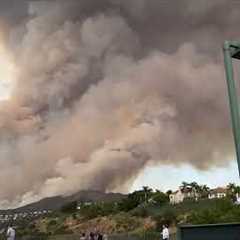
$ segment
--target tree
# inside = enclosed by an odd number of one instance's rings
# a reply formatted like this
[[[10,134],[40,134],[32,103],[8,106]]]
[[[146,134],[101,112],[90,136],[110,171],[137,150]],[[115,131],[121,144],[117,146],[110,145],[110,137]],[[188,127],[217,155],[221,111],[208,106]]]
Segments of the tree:
[[[118,203],[112,202],[106,202],[101,204],[102,216],[106,216],[112,214],[117,213],[118,209]]]
[[[208,195],[210,189],[205,185],[200,185],[196,182],[195,181],[190,183],[184,182],[183,181],[180,187],[180,188],[182,192],[191,191],[193,199],[194,198],[206,198]]]
[[[153,193],[153,190],[150,188],[146,186],[144,186],[142,190],[135,191],[129,194],[127,198],[122,200],[119,204],[119,209],[122,211],[129,211],[135,208],[143,203],[148,203]]]
[[[72,213],[76,211],[77,207],[77,201],[73,201],[73,202],[68,203],[64,205],[61,209],[62,212],[67,213]]]
[[[230,193],[234,193],[236,188],[236,185],[233,183],[229,183],[227,186],[227,191]]]
[[[135,208],[140,204],[142,197],[139,191],[135,191],[135,192],[128,194],[128,197],[124,199],[120,202],[118,206],[120,211],[124,211],[127,212]]]
[[[143,186],[144,198],[144,202],[147,203],[148,203],[150,197],[153,191],[152,189],[147,186]]]
[[[209,194],[210,190],[210,188],[206,185],[201,185],[200,187],[200,191],[199,191],[201,198],[207,198]]]
[[[190,186],[195,193],[200,193],[201,191],[201,187],[197,182],[194,182],[190,183]]]
[[[236,195],[240,193],[240,187],[233,183],[229,183],[227,186],[227,197],[234,201],[236,201],[236,197],[237,197]]]
[[[168,190],[166,193],[166,194],[169,198],[169,194],[170,195],[173,193],[172,190]]]
[[[156,204],[161,205],[162,205],[168,202],[169,200],[169,196],[166,194],[158,190],[155,190],[157,191],[153,193],[152,198],[152,199]]]
[[[240,194],[240,186],[236,186],[235,191],[236,194]]]
[[[176,211],[172,208],[166,208],[162,213],[154,216],[154,221],[155,219],[157,229],[161,229],[162,227],[162,225],[170,225],[174,223],[175,224],[177,220],[177,216]]]
[[[190,185],[190,184],[184,181],[183,181],[180,187],[180,188],[183,193],[186,189],[187,190],[188,187],[189,189]]]
[[[92,219],[102,215],[102,210],[99,204],[93,204],[89,205],[83,205],[80,210],[80,214],[86,218],[87,219]]]

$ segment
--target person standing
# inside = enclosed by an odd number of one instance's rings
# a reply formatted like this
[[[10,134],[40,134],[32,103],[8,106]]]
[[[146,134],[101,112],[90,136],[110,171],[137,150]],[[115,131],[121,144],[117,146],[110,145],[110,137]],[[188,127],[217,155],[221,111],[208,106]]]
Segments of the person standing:
[[[168,226],[163,225],[162,235],[162,239],[165,240],[169,240],[169,231],[167,227]]]
[[[86,234],[84,233],[83,232],[80,238],[80,240],[86,240]]]
[[[95,240],[95,234],[92,232],[90,232],[89,236],[89,240]]]
[[[6,237],[7,235],[7,240],[15,240],[15,231],[13,227],[11,226],[9,226],[7,232]]]
[[[108,235],[105,233],[103,236],[103,240],[108,240]]]
[[[99,231],[97,235],[97,237],[98,235],[97,240],[103,240],[103,236]]]

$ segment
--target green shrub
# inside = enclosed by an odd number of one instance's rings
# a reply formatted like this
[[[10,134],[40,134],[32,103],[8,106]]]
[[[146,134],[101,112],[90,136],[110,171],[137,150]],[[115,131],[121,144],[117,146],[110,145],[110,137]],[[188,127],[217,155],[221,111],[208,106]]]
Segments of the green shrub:
[[[54,230],[53,234],[55,235],[70,234],[73,232],[66,227],[67,226],[62,225],[60,226]]]
[[[160,206],[165,204],[170,201],[169,200],[169,199],[168,195],[160,191],[156,191],[156,192],[152,194],[152,199],[154,202],[156,204]]]
[[[144,207],[137,207],[139,208],[135,208],[135,209],[131,211],[131,215],[133,216],[140,217],[147,217],[148,216],[148,212],[146,208]]]
[[[215,201],[215,206],[210,207],[206,209],[201,209],[193,211],[187,218],[187,222],[193,224],[211,224],[218,223],[235,222],[240,221],[240,210],[239,206],[234,206],[230,199],[222,199]]]
[[[53,219],[49,221],[48,225],[51,226],[58,224],[57,223],[57,221]]]
[[[177,221],[177,215],[175,211],[174,210],[174,209],[169,208],[167,209],[161,214],[154,217],[155,222],[156,220],[156,225],[157,229],[160,229],[164,224],[169,225],[175,224]]]
[[[66,213],[72,213],[76,211],[77,207],[77,201],[73,201],[75,202],[71,202],[66,204],[61,208],[61,212]]]

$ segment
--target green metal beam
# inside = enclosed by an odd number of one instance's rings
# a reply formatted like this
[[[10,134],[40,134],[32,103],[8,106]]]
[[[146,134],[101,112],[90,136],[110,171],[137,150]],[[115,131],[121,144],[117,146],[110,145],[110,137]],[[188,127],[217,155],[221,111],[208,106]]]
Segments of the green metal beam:
[[[239,55],[237,54],[240,53],[240,42],[237,42],[225,41],[223,49],[224,51],[224,60],[225,64],[226,76],[228,88],[229,102],[231,114],[233,132],[236,151],[238,166],[239,174],[240,176],[240,123],[239,106],[238,99],[234,77],[232,58]],[[238,57],[235,58],[239,59]]]
[[[240,44],[238,44],[226,41],[228,42],[229,50],[230,48],[230,53],[232,58],[240,59]]]

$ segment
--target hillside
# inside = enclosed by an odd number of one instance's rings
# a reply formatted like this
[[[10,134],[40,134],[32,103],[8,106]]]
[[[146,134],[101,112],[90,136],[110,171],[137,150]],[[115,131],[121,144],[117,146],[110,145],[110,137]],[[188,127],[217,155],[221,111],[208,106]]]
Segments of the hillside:
[[[106,193],[98,191],[90,191],[85,190],[87,191],[81,191],[72,195],[68,196],[57,196],[43,199],[37,202],[35,202],[19,208],[6,210],[0,210],[0,214],[10,214],[15,213],[28,212],[46,210],[55,210],[59,209],[64,205],[71,202],[75,201],[82,202],[99,202],[103,201],[106,202],[113,202],[118,201],[126,197],[125,195],[118,193]]]
[[[153,234],[158,240],[159,236],[159,229],[161,229],[163,224],[170,226],[170,231],[174,236],[177,224],[208,224],[238,222],[240,221],[240,205],[235,204],[229,196],[221,199],[214,199],[202,198],[197,201],[193,199],[186,199],[181,203],[174,205],[170,204],[166,194],[159,191],[151,191],[146,195],[148,188],[144,186],[144,189],[127,195],[115,194],[109,194],[93,191],[83,191],[67,197],[59,197],[49,198],[12,211],[24,211],[40,209],[57,209],[51,213],[34,218],[20,219],[14,222],[17,227],[17,232],[18,236],[36,236],[43,235],[47,238],[51,236],[67,235],[69,234],[79,236],[83,232],[88,233],[94,229],[97,229],[102,232],[113,235],[126,234],[142,236],[146,236],[145,234]],[[81,202],[91,201],[95,204],[84,204],[76,205],[76,201]]]

